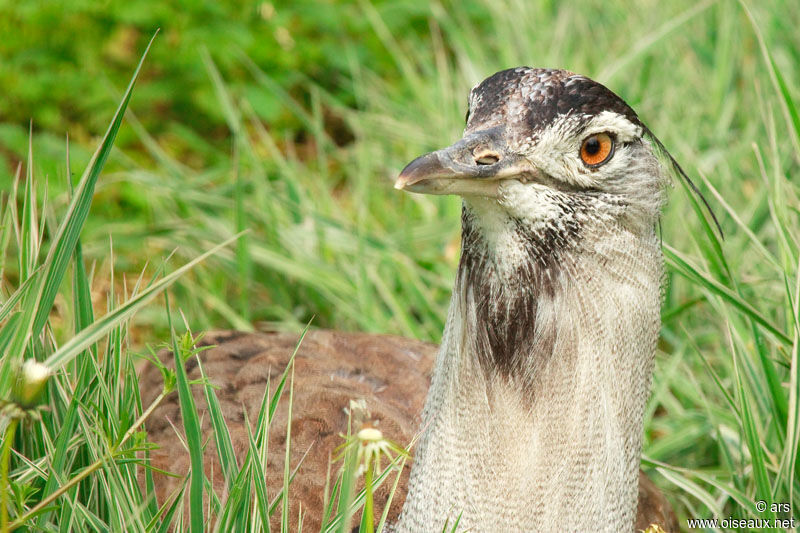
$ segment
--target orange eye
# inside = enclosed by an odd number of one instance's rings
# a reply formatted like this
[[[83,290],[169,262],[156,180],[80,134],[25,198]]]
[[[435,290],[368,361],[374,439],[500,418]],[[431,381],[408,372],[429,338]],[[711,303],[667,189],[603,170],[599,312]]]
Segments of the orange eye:
[[[582,143],[580,151],[580,156],[584,164],[591,167],[596,167],[608,161],[613,156],[614,148],[614,142],[611,136],[605,132],[588,136]]]

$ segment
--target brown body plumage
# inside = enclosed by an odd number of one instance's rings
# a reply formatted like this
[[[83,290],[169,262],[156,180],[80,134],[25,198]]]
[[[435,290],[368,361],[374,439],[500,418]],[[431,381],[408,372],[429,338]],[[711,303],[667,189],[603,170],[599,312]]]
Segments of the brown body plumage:
[[[308,332],[296,356],[291,468],[295,467],[310,448],[290,490],[291,523],[295,524],[301,505],[304,510],[304,531],[319,531],[324,489],[329,457],[342,441],[340,435],[347,431],[347,408],[351,399],[364,398],[377,426],[390,438],[406,445],[420,429],[420,416],[427,392],[437,345],[401,337],[319,330]],[[220,387],[217,393],[228,423],[237,457],[241,461],[249,445],[242,413],[245,408],[250,419],[254,421],[269,380],[273,391],[301,335],[288,333],[245,333],[234,331],[221,331],[205,334],[199,344],[216,347],[201,352],[200,357],[212,382]],[[182,428],[177,393],[172,393],[152,415],[147,427],[149,438],[160,447],[152,453],[154,467],[184,476],[189,471],[189,457],[175,431]],[[641,472],[639,480],[639,503],[636,522],[637,531],[655,522],[668,531],[677,531],[676,519],[668,502],[656,486]],[[276,413],[270,436],[270,462],[267,474],[269,494],[277,494],[282,487],[287,415],[286,401],[282,401]],[[162,388],[162,375],[153,365],[147,365],[139,379],[144,401],[147,405]],[[205,474],[214,481],[217,494],[225,493],[215,448],[210,443],[205,454]],[[184,483],[182,479],[156,473],[155,478],[158,502],[162,503]],[[390,521],[397,520],[405,498],[409,468],[405,469],[389,515]],[[206,410],[202,389],[194,387],[194,397],[202,414]],[[381,510],[388,494],[385,485],[376,493],[376,504]],[[188,363],[189,379],[200,379],[200,373],[196,364]],[[203,429],[206,440],[211,434],[208,415],[203,417]],[[172,355],[164,350],[159,355],[168,366],[172,366]]]

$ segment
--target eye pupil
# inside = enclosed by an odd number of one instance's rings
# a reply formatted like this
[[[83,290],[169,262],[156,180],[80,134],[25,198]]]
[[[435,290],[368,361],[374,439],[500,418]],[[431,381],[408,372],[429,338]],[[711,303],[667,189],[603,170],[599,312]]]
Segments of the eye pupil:
[[[587,154],[592,155],[596,155],[600,151],[601,147],[600,141],[595,137],[591,137],[586,141],[585,146],[585,150]]]
[[[613,156],[614,150],[614,138],[607,133],[598,133],[585,138],[582,143],[580,150],[580,157],[584,164],[592,168],[596,168],[605,163]]]

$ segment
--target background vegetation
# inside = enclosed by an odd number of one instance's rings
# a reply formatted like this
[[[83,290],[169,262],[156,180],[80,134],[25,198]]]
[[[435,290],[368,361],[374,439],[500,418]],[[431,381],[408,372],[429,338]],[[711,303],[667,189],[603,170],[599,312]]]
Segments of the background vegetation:
[[[698,183],[718,215],[727,239],[719,241],[683,186],[674,187],[661,225],[669,268],[662,335],[646,429],[645,462],[682,516],[757,517],[754,501],[789,502],[800,519],[797,447],[800,438],[798,360],[800,114],[800,4],[794,2],[591,1],[360,2],[184,2],[174,6],[137,0],[97,2],[0,2],[0,95],[0,183],[4,192],[1,339],[7,369],[12,359],[62,353],[80,330],[131,296],[134,282],[143,271],[142,287],[245,229],[250,232],[179,279],[170,291],[172,310],[180,308],[194,332],[211,328],[300,328],[314,316],[314,326],[395,333],[438,341],[458,257],[459,199],[400,195],[390,187],[398,169],[419,153],[448,144],[460,136],[469,87],[495,71],[520,64],[567,68],[602,81],[628,101]],[[138,427],[128,413],[140,413],[128,353],[170,338],[169,316],[159,300],[138,304],[135,321],[120,316],[110,337],[81,338],[71,354],[106,352],[97,365],[65,363],[49,392],[45,424],[15,442],[11,462],[19,513],[104,456],[103,442],[116,442]],[[60,244],[59,223],[71,219],[72,188],[98,144],[151,35],[162,28],[142,69],[122,127],[93,193],[91,208],[65,282],[44,256]],[[42,515],[38,527],[113,528],[120,491],[136,492],[134,475],[105,462],[100,472],[115,483],[89,476],[58,513]],[[95,424],[106,433],[78,436],[63,445],[64,462],[50,461],[64,424]],[[125,374],[112,393],[80,400],[80,408],[99,408],[100,415],[69,410],[75,387],[98,394],[96,384]],[[57,289],[52,310],[27,294],[37,275]],[[27,313],[48,318],[45,326],[21,328]],[[67,173],[65,133],[70,133]],[[130,456],[111,454],[123,465]]]

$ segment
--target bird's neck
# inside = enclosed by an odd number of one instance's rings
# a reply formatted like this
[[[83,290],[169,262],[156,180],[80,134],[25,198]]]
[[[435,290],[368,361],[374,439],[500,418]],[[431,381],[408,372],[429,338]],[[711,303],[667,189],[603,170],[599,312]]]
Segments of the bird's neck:
[[[492,256],[471,248],[469,229],[465,224],[463,256],[423,418],[423,433],[415,455],[407,499],[398,531],[440,530],[446,519],[451,525],[461,513],[460,526],[480,530],[571,531],[631,531],[636,511],[643,414],[660,323],[661,256],[656,235],[637,236],[622,229],[584,240],[582,245],[533,266],[522,261],[510,271]]]

